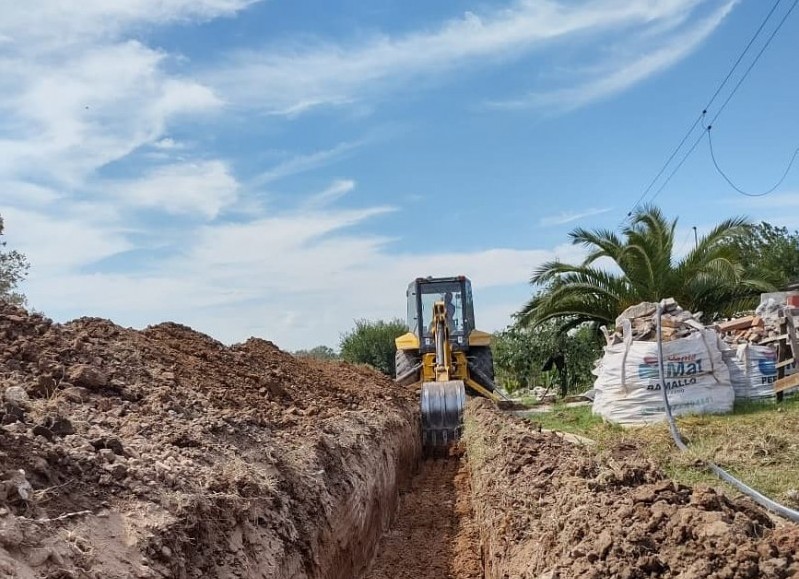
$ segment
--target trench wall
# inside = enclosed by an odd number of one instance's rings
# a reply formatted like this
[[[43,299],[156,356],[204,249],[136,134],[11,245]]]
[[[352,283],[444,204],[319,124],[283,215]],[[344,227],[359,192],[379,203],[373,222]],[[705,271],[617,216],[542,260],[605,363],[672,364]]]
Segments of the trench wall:
[[[186,523],[176,523],[175,528],[164,533],[173,549],[178,549],[181,568],[171,568],[175,577],[236,577],[264,579],[354,579],[362,573],[371,560],[380,537],[388,528],[397,507],[400,490],[407,484],[419,466],[421,451],[417,413],[387,415],[379,427],[353,428],[335,435],[322,434],[312,443],[315,447],[314,459],[301,467],[282,465],[281,501],[251,502],[246,512],[239,512],[221,521],[217,518],[216,528],[177,529]],[[224,519],[224,505],[213,512]],[[182,533],[186,540],[177,540]],[[204,544],[197,545],[198,536]]]
[[[730,497],[710,487],[690,487],[671,481],[639,448],[629,445],[606,448],[593,448],[569,442],[553,433],[540,432],[533,422],[500,413],[484,400],[470,401],[465,420],[465,442],[470,467],[475,517],[480,531],[485,578],[530,577],[549,579],[616,577],[678,577],[685,579],[736,577],[785,578],[799,576],[799,526],[777,523],[749,499]]]

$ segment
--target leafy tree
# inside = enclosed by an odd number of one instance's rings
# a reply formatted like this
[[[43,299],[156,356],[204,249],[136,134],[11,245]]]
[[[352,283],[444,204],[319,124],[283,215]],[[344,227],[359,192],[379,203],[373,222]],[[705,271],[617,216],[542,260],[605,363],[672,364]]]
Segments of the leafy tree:
[[[25,256],[17,251],[11,250],[12,251],[4,250],[6,242],[0,240],[0,299],[17,304],[22,304],[26,301],[24,295],[15,291],[19,283],[26,277],[29,265]],[[0,216],[0,236],[3,236],[4,226],[2,216]]]
[[[588,322],[594,325],[613,323],[618,315],[629,306],[645,301],[655,302],[668,297],[674,297],[681,306],[694,312],[703,312],[709,322],[724,315],[754,307],[761,291],[773,291],[774,285],[762,277],[753,277],[753,272],[747,270],[735,242],[748,231],[748,223],[743,217],[724,220],[699,241],[695,248],[680,260],[673,256],[677,219],[668,221],[658,208],[645,207],[632,214],[630,222],[619,235],[609,230],[587,230],[579,227],[570,233],[573,243],[585,246],[589,252],[583,264],[575,265],[554,261],[546,263],[534,272],[531,283],[544,286],[544,290],[532,298],[518,314],[523,324],[538,325],[547,320],[559,320],[563,330]],[[599,260],[611,260],[613,267],[605,267]]]
[[[308,357],[323,360],[335,360],[339,358],[339,355],[330,347],[324,345],[320,345],[307,350],[299,350],[294,352],[293,354],[298,357]]]
[[[747,226],[746,234],[734,239],[733,244],[740,254],[742,262],[745,264],[750,276],[766,279],[777,287],[783,287],[789,283],[799,281],[799,231],[790,232],[786,227],[778,227],[765,222]]]
[[[544,371],[545,363],[556,354],[561,354],[564,360],[568,392],[581,392],[591,387],[594,378],[591,372],[595,361],[601,357],[602,351],[597,335],[590,327],[581,326],[568,332],[560,332],[557,323],[549,320],[534,328],[517,324],[495,334],[492,346],[497,379],[507,390],[512,391],[522,388],[560,386],[560,378],[556,371]]]
[[[356,320],[354,329],[342,336],[340,346],[341,358],[348,362],[369,364],[386,375],[393,376],[395,371],[394,367],[396,350],[395,339],[409,331],[405,322],[398,319],[387,321]]]

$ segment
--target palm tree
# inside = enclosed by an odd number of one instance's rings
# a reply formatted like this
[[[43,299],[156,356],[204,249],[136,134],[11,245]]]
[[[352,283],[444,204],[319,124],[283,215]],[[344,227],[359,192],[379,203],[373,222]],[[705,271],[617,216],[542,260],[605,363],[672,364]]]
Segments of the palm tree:
[[[543,264],[532,276],[531,283],[545,288],[531,299],[517,315],[519,323],[535,325],[551,319],[562,321],[564,330],[588,322],[598,325],[614,323],[617,316],[629,306],[645,301],[655,302],[672,296],[684,308],[694,312],[703,312],[705,320],[710,321],[753,307],[761,291],[773,291],[773,286],[763,279],[747,279],[738,249],[732,241],[747,233],[748,221],[742,217],[725,220],[698,241],[694,249],[679,260],[674,254],[674,235],[678,219],[668,221],[657,207],[646,206],[635,211],[620,236],[609,230],[587,230],[579,227],[570,233],[573,243],[585,246],[589,253],[581,265],[575,265],[554,261]]]

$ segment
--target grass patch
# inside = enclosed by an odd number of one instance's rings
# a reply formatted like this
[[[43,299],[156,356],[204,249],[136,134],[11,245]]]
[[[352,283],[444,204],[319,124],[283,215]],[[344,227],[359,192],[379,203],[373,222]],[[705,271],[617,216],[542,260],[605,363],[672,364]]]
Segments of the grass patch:
[[[620,427],[604,423],[602,419],[592,414],[591,406],[584,406],[570,407],[563,405],[555,405],[551,411],[538,413],[531,418],[535,422],[539,423],[546,429],[573,433],[589,437],[598,430],[609,429],[621,430]]]
[[[591,414],[591,408],[556,406],[552,412],[533,415],[530,420],[541,424],[543,428],[578,434],[596,440],[601,450],[622,443],[635,443],[661,465],[670,476],[687,484],[705,483],[719,486],[721,482],[701,465],[700,460],[711,460],[757,490],[792,507],[799,507],[799,396],[778,404],[771,402],[747,402],[736,405],[732,414],[723,415],[685,416],[677,419],[677,425],[690,450],[683,454],[675,447],[665,423],[651,426],[624,429],[604,422]]]

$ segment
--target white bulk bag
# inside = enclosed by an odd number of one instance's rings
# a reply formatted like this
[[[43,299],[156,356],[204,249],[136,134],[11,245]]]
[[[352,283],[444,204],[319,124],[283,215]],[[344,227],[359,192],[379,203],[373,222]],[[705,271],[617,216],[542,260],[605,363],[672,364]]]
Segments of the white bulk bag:
[[[739,344],[735,349],[726,349],[722,351],[724,359],[728,366],[736,398],[745,400],[770,398],[774,396],[774,383],[779,378],[776,366],[777,360],[776,348],[767,345],[747,344]],[[786,366],[785,376],[791,375],[796,372],[796,363]]]
[[[594,387],[596,391],[592,412],[609,421],[624,425],[646,424],[662,421],[666,418],[660,382],[657,343],[627,340],[625,342],[605,347],[605,353],[595,373],[597,377]],[[664,365],[669,402],[674,415],[731,412],[734,400],[734,392],[730,382],[730,373],[723,359],[716,333],[711,330],[702,330],[683,338],[663,343]]]

